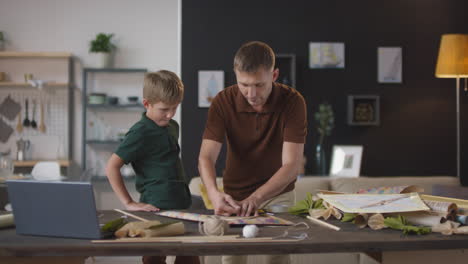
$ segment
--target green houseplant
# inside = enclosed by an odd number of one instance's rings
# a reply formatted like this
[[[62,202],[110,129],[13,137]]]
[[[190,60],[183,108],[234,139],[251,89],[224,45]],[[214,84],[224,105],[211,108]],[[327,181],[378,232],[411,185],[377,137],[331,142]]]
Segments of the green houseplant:
[[[315,159],[316,163],[316,170],[317,174],[323,175],[327,175],[327,167],[324,147],[324,143],[325,137],[330,135],[334,127],[334,115],[333,110],[331,105],[327,103],[321,103],[318,110],[315,114],[314,117],[317,124],[318,139],[316,147],[316,155]]]
[[[98,33],[95,39],[90,41],[90,45],[89,50],[90,54],[94,57],[95,67],[102,68],[110,67],[112,63],[112,54],[116,47],[112,42],[112,37],[113,39],[114,34]]]

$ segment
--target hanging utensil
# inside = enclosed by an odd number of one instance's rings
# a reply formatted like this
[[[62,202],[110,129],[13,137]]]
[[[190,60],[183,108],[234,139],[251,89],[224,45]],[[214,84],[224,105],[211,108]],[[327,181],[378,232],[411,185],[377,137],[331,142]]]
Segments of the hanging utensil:
[[[44,121],[44,105],[43,101],[41,101],[40,106],[40,118],[39,131],[43,133],[45,133],[46,129],[46,127]]]
[[[18,122],[16,128],[17,132],[20,133],[23,131],[22,117],[21,112],[20,110],[18,117]]]
[[[28,118],[28,99],[26,99],[25,102],[25,118],[23,122],[23,126],[25,127],[29,127],[30,125],[30,120]]]
[[[33,108],[32,117],[31,126],[34,130],[35,129],[37,128],[37,124],[35,120],[36,105],[36,101],[37,100],[33,99]]]

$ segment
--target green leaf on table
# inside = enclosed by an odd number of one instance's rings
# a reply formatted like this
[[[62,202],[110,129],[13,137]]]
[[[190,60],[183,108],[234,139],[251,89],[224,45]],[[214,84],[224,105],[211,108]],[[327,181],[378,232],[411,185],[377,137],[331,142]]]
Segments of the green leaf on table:
[[[386,217],[384,220],[384,225],[388,227],[393,229],[402,230],[405,235],[412,234],[416,234],[421,235],[431,233],[431,228],[429,227],[416,226],[408,224],[407,220],[403,217],[403,216],[399,215],[396,217]]]
[[[342,222],[349,222],[354,221],[354,218],[355,220],[357,214],[355,213],[344,213],[342,218],[341,221]]]
[[[307,214],[309,213],[309,209],[326,209],[323,205],[323,199],[319,199],[315,201],[313,201],[313,197],[311,193],[307,193],[307,195],[306,199],[299,201],[293,206],[288,209],[288,212],[295,215]]]
[[[116,231],[129,222],[124,218],[121,218],[120,216],[120,218],[112,220],[106,223],[101,227],[101,231],[104,232],[112,232],[112,233]]]

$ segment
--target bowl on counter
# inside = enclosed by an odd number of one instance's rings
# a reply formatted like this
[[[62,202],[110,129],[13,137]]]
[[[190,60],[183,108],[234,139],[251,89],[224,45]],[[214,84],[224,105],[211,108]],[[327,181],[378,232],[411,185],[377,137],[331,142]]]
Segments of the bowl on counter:
[[[107,95],[104,93],[90,93],[88,97],[88,104],[94,105],[98,105],[105,104],[106,102]]]
[[[131,104],[137,104],[139,99],[139,97],[137,96],[128,96],[127,99],[130,105]]]
[[[107,103],[110,105],[117,105],[119,102],[119,98],[114,96],[111,96],[107,97]]]

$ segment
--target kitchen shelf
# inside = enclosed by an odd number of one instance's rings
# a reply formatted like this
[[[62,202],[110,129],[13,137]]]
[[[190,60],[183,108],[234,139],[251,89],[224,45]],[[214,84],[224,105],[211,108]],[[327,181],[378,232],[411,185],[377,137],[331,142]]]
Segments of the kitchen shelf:
[[[132,112],[144,110],[144,106],[140,103],[130,104],[118,104],[114,105],[108,104],[88,104],[88,96],[92,91],[96,92],[96,88],[99,88],[99,84],[94,83],[93,85],[88,84],[89,79],[95,78],[101,74],[109,74],[116,77],[117,74],[143,74],[147,72],[147,69],[141,68],[84,68],[82,78],[83,82],[82,101],[82,120],[83,124],[82,133],[82,169],[84,170],[91,169],[87,157],[87,147],[102,148],[107,148],[111,146],[119,145],[120,141],[114,140],[100,140],[88,139],[87,131],[88,125],[88,116],[92,110],[95,114],[97,112]],[[142,91],[139,85],[138,92]],[[97,84],[97,87],[92,86]],[[115,115],[114,113],[110,115]]]
[[[141,104],[119,104],[115,105],[103,104],[87,104],[87,107],[91,110],[109,111],[113,111],[118,110],[116,111],[126,110],[140,111],[144,109],[144,106]]]
[[[84,71],[89,73],[92,72],[111,73],[136,73],[140,72],[144,73],[147,72],[147,69],[139,68],[84,68]]]
[[[121,143],[121,141],[113,140],[87,140],[86,142],[87,144],[100,145],[115,145]]]
[[[60,59],[67,58],[71,58],[72,54],[68,52],[27,52],[7,51],[2,51],[4,52],[0,52],[0,58],[56,58]]]
[[[33,87],[31,84],[22,82],[0,82],[0,87],[8,87],[6,86],[13,87],[21,87],[38,89],[37,87]],[[44,85],[43,84],[43,88],[52,88],[52,87],[56,88],[61,87],[65,88],[69,86],[71,84],[67,83],[48,83]]]
[[[58,162],[61,167],[71,168],[73,164],[74,142],[74,129],[75,112],[74,83],[73,56],[71,52],[35,52],[13,51],[0,51],[0,71],[7,72],[10,79],[0,82],[0,87],[2,94],[6,93],[4,88],[13,88],[16,90],[12,97],[16,96],[17,98],[21,96],[38,98],[37,87],[33,87],[30,83],[24,81],[23,75],[27,73],[33,73],[45,80],[50,80],[42,86],[46,90],[60,89],[67,95],[51,93],[47,94],[52,103],[56,100],[64,101],[57,110],[54,108],[50,111],[60,111],[60,123],[54,124],[53,131],[50,126],[44,135],[57,131],[55,135],[60,136],[65,139],[63,143],[65,147],[64,152],[63,159],[57,160],[40,160],[40,155],[36,160],[14,161],[14,166],[20,168],[27,168],[32,167],[37,163],[43,161],[51,161]],[[30,137],[40,141],[34,132]],[[54,116],[50,119],[59,119]],[[46,152],[51,150],[44,149]],[[15,142],[11,139],[10,142]],[[18,137],[21,135],[14,135]]]
[[[50,161],[54,162],[58,162],[61,167],[69,167],[71,162],[69,161],[71,160],[33,160],[19,161],[15,160],[14,162],[13,160],[14,167],[32,167],[39,162]]]

